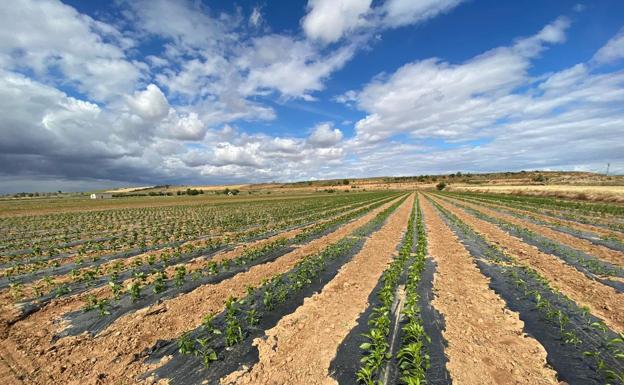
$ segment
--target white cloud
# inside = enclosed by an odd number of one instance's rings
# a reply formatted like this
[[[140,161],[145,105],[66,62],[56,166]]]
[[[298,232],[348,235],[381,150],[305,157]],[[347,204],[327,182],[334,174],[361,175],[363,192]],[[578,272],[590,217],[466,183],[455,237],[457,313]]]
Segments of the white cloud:
[[[308,13],[302,20],[302,26],[308,38],[321,40],[326,43],[330,43],[338,41],[344,34],[366,24],[366,20],[363,16],[369,11],[372,0],[310,0],[307,5],[308,9]]]
[[[124,50],[132,46],[133,42],[124,36],[112,26],[79,13],[73,8],[56,1],[17,0],[1,3],[0,11],[0,65],[6,69],[30,68],[39,78],[55,81],[52,72],[60,71],[65,78],[63,82],[73,83],[82,92],[97,100],[107,100],[133,89],[142,76],[143,68],[141,63],[131,62],[126,58]]]
[[[611,39],[594,55],[593,59],[596,63],[603,64],[607,64],[614,63],[624,58],[624,28],[619,31],[619,33]]]
[[[249,24],[254,27],[257,28],[263,23],[263,19],[260,7],[254,7],[249,17]]]
[[[308,138],[308,142],[313,146],[318,147],[328,147],[332,146],[336,144],[342,140],[343,136],[342,132],[337,128],[333,128],[330,123],[323,123],[316,126],[311,134]]]
[[[282,35],[267,35],[259,38],[253,39],[252,44],[246,48],[237,60],[237,65],[248,72],[247,78],[242,85],[242,92],[249,95],[260,94],[273,90],[278,90],[283,96],[309,98],[310,92],[322,90],[324,82],[333,72],[345,65],[347,61],[351,59],[355,52],[355,46],[344,46],[326,55],[320,55],[313,45],[309,42],[304,40],[296,40],[290,37]]]
[[[165,124],[167,131],[173,138],[183,140],[201,140],[204,136],[207,129],[203,122],[199,119],[197,114],[193,112],[186,115],[180,116],[171,111],[170,113],[170,117]]]
[[[356,123],[357,140],[375,142],[402,132],[421,137],[430,136],[454,140],[471,137],[480,130],[509,115],[524,98],[511,92],[516,88],[529,82],[528,70],[532,59],[544,49],[544,44],[562,41],[562,34],[568,24],[565,19],[559,19],[532,37],[521,39],[511,46],[494,49],[460,64],[450,64],[433,58],[406,64],[389,76],[377,78],[358,93],[350,92],[337,99],[345,102],[355,101],[358,107],[369,114]]]
[[[458,6],[464,0],[387,0],[373,8],[371,0],[309,0],[307,7],[308,12],[301,21],[304,32],[308,38],[327,44],[336,42],[351,35],[366,34],[370,37],[372,33],[385,29],[394,28],[421,23],[450,10]]]
[[[381,7],[383,14],[383,23],[391,27],[398,27],[421,22],[434,17],[441,13],[449,11],[461,3],[464,0],[386,0]]]
[[[169,104],[165,96],[159,88],[155,84],[151,84],[143,91],[139,91],[135,92],[133,97],[128,97],[127,100],[128,104],[134,112],[144,119],[149,120],[160,120],[168,114],[169,110]]]
[[[215,18],[210,16],[207,9],[199,2],[192,2],[188,0],[171,1],[167,0],[137,0],[128,2],[134,11],[134,16],[142,29],[149,33],[170,39],[174,42],[179,53],[190,50],[204,49],[217,46],[235,36],[230,36],[231,29],[236,26],[237,21],[222,13],[222,19]]]

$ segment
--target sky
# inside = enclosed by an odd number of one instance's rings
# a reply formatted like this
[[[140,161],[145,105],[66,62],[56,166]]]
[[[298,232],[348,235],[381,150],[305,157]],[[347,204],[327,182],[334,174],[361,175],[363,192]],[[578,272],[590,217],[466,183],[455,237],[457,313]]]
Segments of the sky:
[[[0,2],[0,193],[27,191],[72,191],[161,184],[214,184],[474,172],[534,170],[571,170],[603,172],[609,162],[614,173],[624,173],[624,2],[620,0],[573,1],[553,0],[314,0],[302,1],[114,0],[16,0]]]

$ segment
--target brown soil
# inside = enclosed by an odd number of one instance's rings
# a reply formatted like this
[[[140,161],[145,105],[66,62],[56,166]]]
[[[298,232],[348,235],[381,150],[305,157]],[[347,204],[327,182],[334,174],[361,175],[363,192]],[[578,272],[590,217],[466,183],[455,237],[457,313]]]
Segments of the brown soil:
[[[258,338],[254,343],[258,346],[261,360],[248,371],[236,372],[221,380],[222,384],[287,384],[292,385],[337,384],[329,375],[328,370],[340,344],[352,328],[356,326],[358,317],[367,308],[367,299],[394,255],[404,233],[413,203],[413,195],[393,213],[383,227],[366,241],[362,249],[350,262],[343,266],[334,279],[326,285],[322,291],[308,299],[293,313],[281,319],[277,325],[266,332],[267,339]]]
[[[546,358],[547,353],[540,343],[523,332],[524,324],[519,318],[518,314],[507,309],[504,301],[493,291],[489,288],[489,279],[481,274],[472,257],[455,235],[440,218],[426,200],[421,199],[428,236],[428,245],[429,253],[437,263],[433,286],[435,294],[433,305],[443,315],[445,322],[444,338],[449,342],[445,351],[449,359],[447,368],[455,384],[557,384],[556,372],[547,367]]]
[[[588,232],[596,234],[600,236],[613,236],[614,232],[605,228],[597,226],[554,217],[527,210],[519,209],[492,202],[486,202],[479,200],[477,204],[481,205],[485,205],[489,207],[498,207],[506,209],[506,210],[529,216],[555,225],[561,225],[580,231]]]
[[[527,244],[505,232],[492,224],[474,217],[463,210],[437,198],[432,198],[440,205],[454,214],[461,220],[483,236],[488,241],[499,246],[519,262],[534,269],[549,281],[551,285],[576,302],[581,306],[588,306],[592,314],[600,318],[613,330],[617,332],[624,332],[624,313],[618,309],[624,309],[624,295],[618,293],[612,288],[590,279],[555,256],[541,252],[536,248]]]
[[[510,215],[502,213],[486,208],[484,206],[469,203],[450,198],[448,198],[449,201],[456,202],[476,210],[494,218],[500,219],[518,226],[526,228],[533,232],[541,235],[563,244],[619,266],[624,266],[624,253],[619,252],[599,245],[596,245],[586,240],[575,237],[571,235],[553,230],[547,227],[535,224],[525,220],[520,219]]]
[[[371,206],[373,202],[357,208],[353,208],[337,215],[322,219],[308,225],[279,233],[270,237],[238,245],[232,250],[218,252],[209,259],[198,257],[186,263],[169,266],[165,271],[170,278],[175,272],[176,267],[184,265],[189,273],[207,266],[209,261],[219,262],[238,257],[245,248],[258,247],[281,238],[292,239],[307,228],[320,224],[362,208]],[[101,265],[99,270],[106,271],[119,262],[123,263],[124,269],[128,269],[137,260],[145,260],[150,256],[158,257],[165,252],[170,252],[176,248],[167,247],[157,250],[153,250],[132,257],[114,260]],[[9,288],[0,289],[0,324],[14,319],[18,314],[13,307],[13,294]],[[80,301],[76,306],[76,310],[84,305],[83,299],[88,295],[94,295],[99,298],[111,293],[109,286],[104,286],[76,296]],[[24,285],[21,289],[25,299],[35,296],[34,287],[47,287],[41,279]],[[71,282],[72,278],[70,274],[54,276],[54,282],[58,284]],[[205,246],[208,240],[202,237],[202,239],[187,241],[182,246],[188,245]],[[122,287],[126,287],[133,279],[129,279],[122,283]],[[68,257],[67,263],[74,260],[78,256]],[[234,237],[237,233],[227,233],[227,237]],[[217,240],[225,235],[212,237],[212,240]],[[147,282],[153,281],[153,276]]]
[[[54,302],[30,317],[13,325],[7,332],[7,337],[0,342],[0,354],[13,370],[22,374],[22,381],[8,381],[4,383],[39,384],[123,384],[136,383],[135,377],[147,369],[140,361],[138,354],[155,343],[159,339],[172,339],[198,326],[204,315],[221,311],[229,296],[241,297],[245,294],[247,285],[258,286],[263,280],[289,270],[302,258],[320,251],[328,245],[341,239],[369,221],[377,214],[392,204],[394,200],[341,227],[336,231],[302,246],[270,263],[254,266],[250,270],[214,285],[205,285],[189,293],[122,317],[94,338],[86,334],[62,339],[52,344],[49,338],[60,328],[56,321],[65,311],[59,311],[64,301]]]

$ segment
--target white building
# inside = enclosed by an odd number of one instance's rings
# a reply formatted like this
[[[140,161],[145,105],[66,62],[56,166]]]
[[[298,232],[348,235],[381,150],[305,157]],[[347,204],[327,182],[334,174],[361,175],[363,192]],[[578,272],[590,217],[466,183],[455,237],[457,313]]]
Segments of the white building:
[[[90,196],[91,199],[111,199],[112,197],[112,193],[92,193]]]

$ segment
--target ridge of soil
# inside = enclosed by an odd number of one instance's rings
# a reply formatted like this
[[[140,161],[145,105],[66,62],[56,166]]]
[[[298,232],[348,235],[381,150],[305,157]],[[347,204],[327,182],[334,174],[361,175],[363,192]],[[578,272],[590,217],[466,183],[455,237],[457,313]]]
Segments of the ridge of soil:
[[[547,367],[546,352],[543,346],[523,332],[524,324],[520,319],[518,313],[508,310],[505,303],[489,286],[489,280],[480,272],[473,259],[455,235],[434,210],[428,200],[422,199],[421,203],[428,232],[428,250],[437,265],[433,286],[435,297],[432,305],[443,315],[445,322],[444,338],[447,342],[446,352],[448,359],[447,367],[454,383],[459,384],[491,385],[514,384],[558,384],[555,371]]]
[[[321,292],[309,298],[293,313],[281,319],[275,327],[266,331],[266,338],[255,340],[259,350],[259,362],[247,371],[234,372],[221,380],[221,384],[338,384],[329,374],[330,363],[334,359],[339,345],[354,326],[358,317],[366,308],[369,295],[390,262],[398,244],[401,242],[414,201],[413,194],[388,218],[386,224],[367,239],[361,251],[342,267],[334,279],[327,284]]]
[[[504,220],[505,221],[530,230],[560,243],[582,251],[618,266],[624,266],[624,253],[619,252],[602,246],[596,245],[586,240],[564,233],[553,230],[545,226],[543,226],[506,214],[478,205],[462,201],[461,204],[495,218]],[[457,199],[447,199],[451,202],[457,202]]]
[[[248,271],[214,285],[206,285],[171,300],[167,300],[118,319],[104,331],[94,337],[85,334],[61,339],[54,343],[49,340],[59,328],[51,314],[58,314],[57,307],[47,307],[10,327],[0,345],[1,355],[10,357],[14,370],[23,374],[23,378],[17,383],[81,385],[105,382],[119,384],[134,383],[134,378],[146,369],[138,359],[138,354],[151,346],[159,339],[171,339],[199,325],[204,314],[220,312],[229,296],[243,297],[248,285],[257,286],[265,279],[292,268],[302,257],[322,250],[326,245],[341,239],[369,221],[399,198],[397,198],[344,225],[335,231],[300,247],[270,263],[255,266]],[[39,331],[33,335],[32,330]]]
[[[472,216],[465,211],[435,197],[430,198],[447,210],[455,215],[463,222],[470,226],[487,240],[499,246],[507,253],[514,256],[517,261],[530,266],[547,279],[552,285],[581,306],[587,306],[593,314],[604,321],[614,332],[624,332],[624,312],[616,310],[624,308],[624,295],[609,287],[588,278],[581,272],[570,266],[555,256],[541,252],[535,247],[527,244],[490,223]]]

